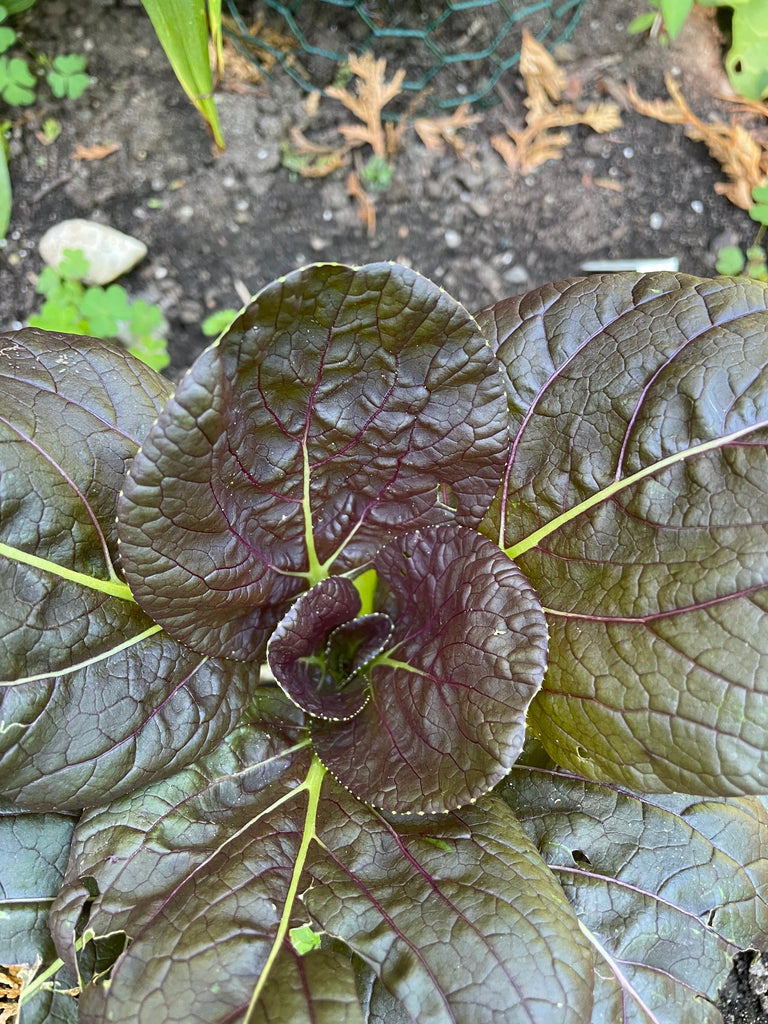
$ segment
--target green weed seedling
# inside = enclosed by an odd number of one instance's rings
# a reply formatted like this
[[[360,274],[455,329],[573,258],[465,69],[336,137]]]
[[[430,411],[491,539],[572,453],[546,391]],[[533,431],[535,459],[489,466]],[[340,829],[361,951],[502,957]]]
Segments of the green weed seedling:
[[[361,174],[362,179],[367,186],[374,191],[384,192],[390,186],[394,173],[394,169],[390,163],[382,157],[374,155],[364,164]]]
[[[214,338],[218,336],[228,329],[238,314],[237,310],[226,308],[214,312],[204,319],[201,324],[201,331],[207,337]]]
[[[39,276],[36,289],[45,299],[39,312],[28,319],[31,326],[49,330],[116,340],[122,343],[129,352],[158,372],[170,363],[164,332],[165,324],[162,313],[158,306],[140,299],[129,299],[126,290],[118,284],[106,286],[84,286],[83,281],[90,265],[81,250],[65,249],[63,258],[57,268],[46,267]]]
[[[90,83],[90,78],[85,72],[86,58],[78,54],[69,54],[56,56],[46,74],[46,80],[54,95],[58,98],[68,98],[74,100],[80,97]]]
[[[761,281],[768,282],[768,264],[766,260],[766,249],[760,244],[768,227],[768,184],[754,187],[751,194],[755,204],[748,211],[751,218],[760,224],[754,243],[744,251],[738,246],[727,246],[720,249],[715,267],[719,274],[731,276],[744,276]]]
[[[6,4],[0,5],[0,81],[0,96],[10,106],[31,106],[35,101],[39,79],[26,57],[5,55],[19,41],[15,29],[5,23],[7,18],[32,5]],[[43,76],[55,98],[78,99],[90,84],[90,77],[85,73],[86,57],[76,54],[62,54],[51,59],[44,55],[38,56],[38,65],[44,69]]]
[[[18,36],[14,28],[5,23],[6,19],[31,7],[35,0],[6,0],[5,4],[0,4],[0,99],[12,107],[28,107],[36,103],[38,83],[44,78],[54,97],[61,99],[78,99],[91,82],[86,72],[86,58],[77,54],[58,55],[51,59],[45,55],[39,55],[35,66],[25,57],[7,53],[17,44]],[[6,128],[4,120],[0,130],[0,239],[6,235],[10,221],[12,198],[12,190],[7,161]]]

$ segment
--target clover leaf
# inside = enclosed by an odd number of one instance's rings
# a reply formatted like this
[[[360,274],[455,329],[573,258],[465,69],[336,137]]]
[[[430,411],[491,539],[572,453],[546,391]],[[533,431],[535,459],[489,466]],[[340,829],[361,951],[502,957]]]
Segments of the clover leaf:
[[[85,72],[86,58],[79,54],[57,55],[53,60],[51,69],[46,73],[46,80],[54,95],[58,98],[64,98],[77,99],[90,84],[90,78]]]
[[[23,59],[0,56],[0,96],[10,105],[28,106],[34,103],[36,80]]]

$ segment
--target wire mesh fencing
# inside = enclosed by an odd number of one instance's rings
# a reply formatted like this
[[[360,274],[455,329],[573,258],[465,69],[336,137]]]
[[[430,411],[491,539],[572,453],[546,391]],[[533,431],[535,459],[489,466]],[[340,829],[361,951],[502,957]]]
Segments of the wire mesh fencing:
[[[569,39],[589,0],[424,0],[408,3],[397,0],[260,0],[251,10],[249,24],[243,11],[243,0],[227,0],[230,17],[228,35],[244,54],[266,53],[308,91],[322,91],[342,74],[350,52],[358,54],[368,51],[387,60],[388,67],[406,69],[400,113],[408,103],[408,96],[418,94],[420,109],[448,109],[465,102],[491,106],[499,97],[505,73],[517,67],[524,28],[549,47]]]

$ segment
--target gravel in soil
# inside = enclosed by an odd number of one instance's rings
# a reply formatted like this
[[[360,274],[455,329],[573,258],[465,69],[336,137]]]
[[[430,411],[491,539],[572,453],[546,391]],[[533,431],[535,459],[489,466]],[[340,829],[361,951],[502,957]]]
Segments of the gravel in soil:
[[[755,227],[746,214],[713,191],[721,172],[702,146],[687,139],[681,131],[625,109],[622,127],[602,136],[577,126],[562,156],[523,176],[513,176],[488,141],[506,122],[523,124],[525,95],[519,74],[510,70],[503,80],[505,102],[486,110],[482,123],[465,132],[471,156],[427,150],[410,131],[389,189],[376,197],[377,229],[370,239],[347,192],[344,169],[325,179],[303,179],[282,168],[280,146],[293,126],[313,131],[302,90],[279,69],[262,84],[219,93],[217,100],[228,150],[216,158],[207,131],[175,81],[138,0],[40,0],[21,22],[28,45],[42,53],[85,52],[94,84],[78,101],[34,107],[12,133],[13,220],[0,267],[0,320],[7,329],[25,320],[39,303],[33,285],[41,266],[36,244],[48,226],[69,216],[100,219],[146,242],[150,257],[122,282],[132,293],[159,303],[171,325],[172,373],[184,369],[205,345],[199,323],[213,309],[241,306],[240,296],[305,263],[327,260],[358,264],[387,258],[404,262],[440,283],[471,309],[552,280],[578,275],[583,261],[599,258],[678,257],[681,271],[710,276],[721,244],[751,244]],[[728,85],[721,67],[721,40],[711,18],[696,18],[671,48],[625,32],[638,7],[636,0],[590,0],[571,40],[557,51],[559,61],[584,99],[604,99],[610,83],[633,79],[644,97],[666,97],[662,75],[671,69],[700,116],[718,112],[713,92]],[[317,122],[327,125],[351,120],[339,103],[325,99]],[[76,146],[119,145],[111,156],[90,160],[72,158]],[[61,122],[61,135],[50,145],[39,141],[41,124],[52,115]]]

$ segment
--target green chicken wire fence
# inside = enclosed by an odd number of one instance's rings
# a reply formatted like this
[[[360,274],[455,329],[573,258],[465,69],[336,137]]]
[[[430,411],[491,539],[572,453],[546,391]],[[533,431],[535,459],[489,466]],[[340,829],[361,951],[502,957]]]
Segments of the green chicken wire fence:
[[[270,26],[292,40],[291,48],[275,47],[263,36],[250,34],[236,0],[227,0],[234,27],[228,33],[245,54],[251,44],[274,55],[286,72],[309,91],[322,91],[337,75],[351,53],[371,52],[387,59],[388,69],[406,68],[402,110],[406,109],[408,93],[419,93],[419,108],[446,109],[467,102],[490,106],[496,99],[503,74],[518,65],[523,28],[551,47],[569,38],[589,0],[540,0],[523,4],[520,0],[422,0],[410,3],[392,0],[263,0],[255,8],[268,17]]]

